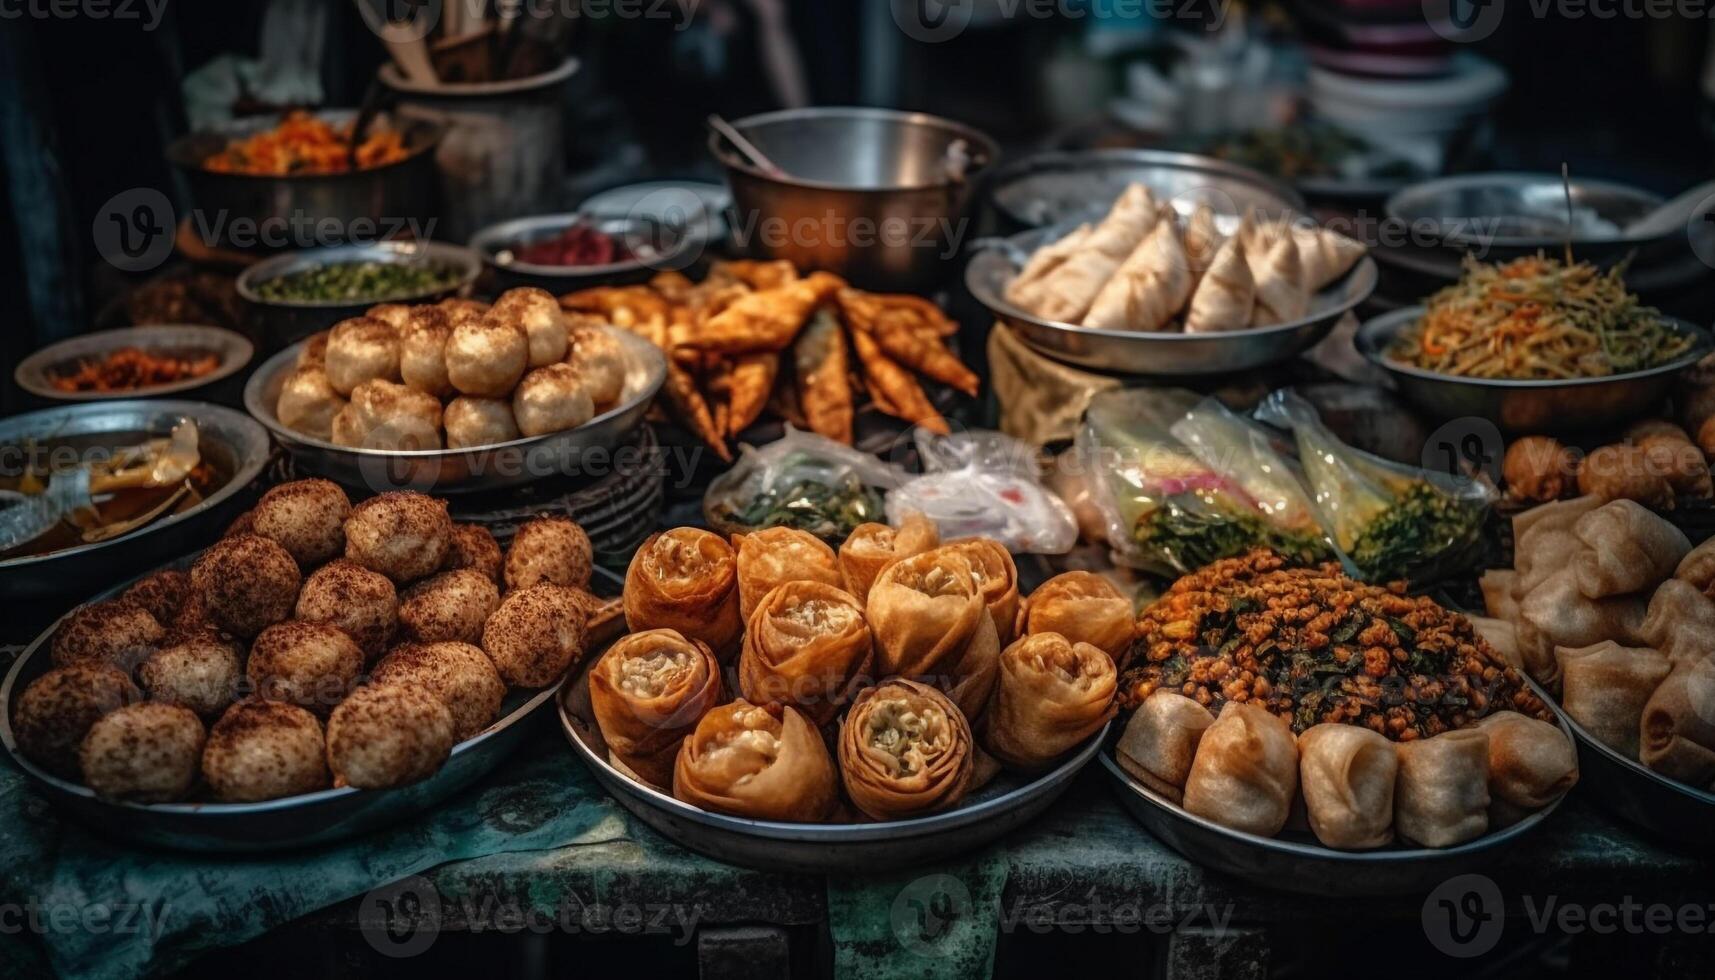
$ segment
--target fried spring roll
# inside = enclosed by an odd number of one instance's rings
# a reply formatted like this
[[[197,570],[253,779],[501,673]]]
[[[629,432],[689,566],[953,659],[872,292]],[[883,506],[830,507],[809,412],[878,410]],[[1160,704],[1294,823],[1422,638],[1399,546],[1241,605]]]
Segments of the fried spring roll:
[[[939,434],[946,434],[950,431],[944,418],[937,412],[916,380],[910,373],[883,353],[874,339],[862,331],[854,331],[852,338],[872,396],[878,408],[890,415],[914,423]]]
[[[939,335],[915,325],[906,307],[889,308],[873,301],[877,298],[850,289],[842,289],[838,295],[841,311],[852,330],[868,332],[887,356],[916,371],[974,397],[979,393],[979,378],[943,345]]]
[[[738,298],[719,313],[709,318],[687,343],[697,349],[732,354],[782,350],[792,343],[816,309],[843,285],[843,281],[833,274],[818,272],[807,278],[772,289],[747,294]]]
[[[666,382],[663,386],[663,392],[680,422],[711,447],[723,461],[732,461],[732,455],[726,444],[723,432],[716,428],[711,408],[698,388],[692,375],[669,358]]]
[[[813,432],[849,446],[853,440],[853,397],[848,374],[845,333],[831,311],[824,309],[817,313],[795,341],[793,349],[795,374],[801,408]]]
[[[778,354],[765,352],[738,356],[733,359],[728,377],[729,399],[728,436],[735,438],[758,419],[766,407],[779,370],[780,358]]]

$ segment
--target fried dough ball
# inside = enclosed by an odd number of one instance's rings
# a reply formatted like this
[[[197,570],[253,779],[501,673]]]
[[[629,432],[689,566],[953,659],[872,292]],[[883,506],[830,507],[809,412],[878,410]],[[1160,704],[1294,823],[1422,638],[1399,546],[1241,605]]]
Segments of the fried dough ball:
[[[396,332],[403,331],[410,322],[413,308],[399,303],[385,303],[370,308],[365,314],[368,318],[379,320],[391,326]]]
[[[138,683],[152,700],[185,706],[205,719],[218,717],[235,699],[242,679],[241,649],[236,642],[215,630],[206,629],[174,634],[137,670]]]
[[[623,393],[627,364],[624,350],[619,341],[600,326],[586,323],[573,326],[569,332],[568,351],[565,362],[584,378],[597,411],[602,411],[616,403]]]
[[[462,320],[455,325],[446,345],[445,356],[449,380],[455,389],[464,394],[486,397],[504,397],[510,394],[528,367],[529,353],[528,341],[522,329],[489,313],[481,317]]]
[[[488,312],[490,305],[481,301],[464,297],[449,297],[438,302],[436,306],[456,318],[466,318],[474,316],[481,316]]]
[[[77,778],[79,747],[91,726],[101,717],[121,707],[142,700],[142,693],[123,671],[103,664],[89,663],[51,669],[30,683],[18,698],[12,716],[13,731],[22,754],[44,768],[62,777]]]
[[[301,582],[299,567],[288,551],[275,541],[258,535],[246,533],[223,539],[212,546],[194,563],[190,572],[193,589],[200,595],[207,622],[226,632],[242,638],[254,637],[268,626],[286,619],[290,615],[297,598]]]
[[[361,316],[343,321],[332,328],[327,346],[325,370],[329,381],[336,392],[347,397],[362,383],[373,380],[396,381],[399,377],[400,350],[397,329],[386,321],[368,316]]]
[[[444,309],[433,306],[419,306],[411,309],[407,322],[400,329],[400,371],[403,382],[414,389],[442,399],[452,395],[454,390],[447,376],[445,349],[453,328],[453,320]]]
[[[331,714],[327,727],[327,758],[337,786],[384,788],[415,783],[433,774],[448,757],[456,736],[451,712],[443,699],[417,683],[398,682],[359,688]]]
[[[486,621],[500,603],[499,590],[494,581],[476,570],[468,568],[440,573],[405,589],[398,611],[399,622],[406,638],[424,643],[451,641],[474,643],[479,642]]]
[[[144,607],[156,621],[164,626],[172,624],[179,614],[191,589],[188,573],[175,569],[162,569],[138,581],[125,590],[119,598],[132,601]]]
[[[294,362],[294,367],[299,369],[312,367],[319,368],[325,367],[327,349],[331,332],[327,330],[322,330],[306,338],[297,358]]]
[[[588,586],[592,572],[593,550],[589,537],[582,527],[568,518],[544,516],[532,520],[520,526],[506,553],[504,569],[505,583],[509,590],[545,583],[583,588]]]
[[[454,524],[448,552],[442,568],[447,571],[463,568],[473,568],[494,581],[500,582],[503,559],[500,546],[490,531],[484,526],[473,524]]]
[[[311,568],[330,560],[342,552],[345,544],[343,524],[351,509],[349,498],[340,486],[326,479],[312,478],[290,482],[271,488],[262,496],[252,512],[253,522],[250,532],[278,542],[298,563],[301,568]]]
[[[462,741],[481,732],[498,717],[507,688],[492,662],[479,648],[461,641],[401,645],[394,649],[378,664],[372,675],[371,684],[381,686],[401,683],[419,685],[443,700],[452,715],[455,740]]]
[[[251,696],[232,705],[211,728],[201,759],[202,772],[216,798],[224,802],[254,802],[319,791],[330,786],[322,724],[313,714],[295,705]]]
[[[355,687],[364,665],[363,655],[356,642],[334,625],[293,620],[277,624],[263,631],[253,642],[246,670],[248,678],[258,696],[295,704],[324,717]]]
[[[555,682],[584,654],[587,641],[587,609],[571,590],[551,584],[540,584],[508,593],[485,624],[481,645],[509,685],[539,689]]]
[[[330,440],[339,445],[372,449],[410,451],[441,448],[442,405],[434,396],[390,381],[375,379],[360,384],[351,394],[351,401],[335,416]]]
[[[294,431],[320,440],[331,440],[334,421],[347,404],[347,399],[333,387],[324,369],[319,365],[297,368],[286,377],[276,404],[276,413],[281,423]]]
[[[572,429],[590,420],[594,414],[593,400],[580,374],[573,368],[562,362],[533,370],[519,382],[513,396],[513,410],[520,431],[528,437]]]
[[[243,512],[226,527],[222,534],[223,539],[237,536],[243,534],[249,534],[254,533],[254,508]]]
[[[200,592],[193,585],[189,589],[185,598],[172,622],[166,625],[175,631],[186,631],[203,628],[215,628],[208,616],[206,601]]]
[[[125,706],[103,716],[92,725],[79,748],[79,760],[85,783],[103,798],[149,803],[169,802],[184,798],[196,782],[206,735],[201,721],[194,712],[183,706],[158,702],[144,702]]]
[[[452,526],[445,501],[412,491],[383,493],[354,507],[346,523],[346,557],[399,583],[409,582],[432,574],[440,569],[450,545]]]
[[[1503,462],[1503,477],[1508,493],[1519,501],[1546,502],[1559,499],[1575,486],[1577,467],[1576,455],[1557,440],[1546,436],[1530,436],[1516,440],[1507,448]]]
[[[567,352],[567,330],[558,301],[544,289],[523,287],[510,290],[500,296],[491,310],[491,315],[509,320],[525,333],[528,347],[528,365],[534,369],[563,360]]]
[[[1672,488],[1677,502],[1710,499],[1715,489],[1708,463],[1700,449],[1688,441],[1682,441],[1670,435],[1654,435],[1638,443],[1651,470],[1662,475]]]
[[[1645,445],[1648,441],[1666,438],[1684,443],[1691,443],[1691,437],[1684,428],[1666,419],[1648,418],[1633,423],[1625,430],[1623,440],[1636,445]]]
[[[477,447],[509,442],[521,438],[510,401],[503,398],[489,398],[470,396],[459,396],[447,404],[443,415],[447,448],[452,449]]]
[[[115,667],[128,673],[157,649],[165,634],[165,629],[141,604],[123,599],[88,604],[73,610],[58,626],[53,637],[51,656],[54,665],[60,667],[82,664],[99,664]]]
[[[1672,509],[1674,505],[1674,491],[1665,474],[1657,471],[1650,461],[1645,449],[1636,445],[1619,444],[1602,447],[1591,452],[1581,463],[1578,470],[1578,486],[1581,495],[1596,495],[1605,500],[1630,499],[1646,506],[1661,509]]]
[[[327,623],[339,628],[354,640],[369,661],[379,656],[391,642],[397,621],[398,598],[393,581],[384,575],[342,558],[329,563],[310,575],[304,583],[295,608],[295,617],[302,621]]]

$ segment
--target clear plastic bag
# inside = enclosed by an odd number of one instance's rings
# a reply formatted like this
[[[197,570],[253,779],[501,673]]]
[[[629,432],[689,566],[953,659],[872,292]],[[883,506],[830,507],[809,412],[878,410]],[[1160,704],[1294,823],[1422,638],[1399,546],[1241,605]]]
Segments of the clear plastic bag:
[[[1324,425],[1313,405],[1288,389],[1272,393],[1254,412],[1259,421],[1293,433],[1315,504],[1346,564],[1359,578],[1379,582],[1401,579],[1431,580],[1463,565],[1471,553],[1482,546],[1482,533],[1490,507],[1498,497],[1493,487],[1478,479],[1456,477],[1399,464],[1344,444]]]
[[[713,526],[729,532],[776,526],[792,526],[831,540],[842,540],[858,524],[884,520],[883,492],[901,486],[910,476],[903,468],[883,461],[874,456],[826,438],[788,425],[784,437],[762,447],[742,446],[737,464],[712,482],[704,495],[704,514]]]
[[[886,509],[890,523],[897,524],[914,511],[934,520],[943,540],[982,535],[998,541],[1015,553],[1064,554],[1078,542],[1077,523],[1068,505],[1045,487],[1034,448],[996,431],[971,431],[942,437],[918,428],[914,438],[926,472],[887,494]]]

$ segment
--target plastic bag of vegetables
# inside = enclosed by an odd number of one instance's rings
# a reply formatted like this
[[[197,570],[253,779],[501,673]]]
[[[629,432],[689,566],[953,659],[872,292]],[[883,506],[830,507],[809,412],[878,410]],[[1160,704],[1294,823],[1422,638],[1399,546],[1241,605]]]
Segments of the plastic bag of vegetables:
[[[715,528],[731,533],[782,525],[800,529],[830,540],[843,540],[858,524],[884,520],[884,492],[902,485],[910,476],[903,469],[864,452],[812,433],[787,426],[784,437],[759,449],[744,445],[736,466],[712,481],[703,499],[704,516]]]
[[[1472,552],[1482,546],[1481,536],[1488,512],[1498,495],[1486,482],[1413,468],[1370,454],[1342,442],[1323,424],[1315,408],[1291,390],[1274,391],[1255,411],[1256,420],[1293,433],[1315,504],[1346,564],[1357,577],[1377,583],[1400,579],[1431,580],[1463,564]]]

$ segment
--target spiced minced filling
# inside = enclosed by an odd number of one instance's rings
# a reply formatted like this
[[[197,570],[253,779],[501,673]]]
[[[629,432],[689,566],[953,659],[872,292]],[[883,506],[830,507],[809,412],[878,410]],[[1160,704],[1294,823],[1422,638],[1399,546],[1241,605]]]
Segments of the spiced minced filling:
[[[1275,552],[1260,550],[1217,562],[1180,579],[1141,615],[1130,662],[1121,677],[1121,704],[1132,710],[1158,689],[1180,692],[1216,712],[1228,701],[1257,703],[1288,722],[1298,734],[1319,723],[1345,723],[1364,726],[1401,742],[1460,728],[1496,711],[1509,710],[1550,722],[1554,715],[1465,619],[1427,598],[1403,595],[1403,586],[1384,587],[1362,584],[1345,576],[1337,564],[1295,568]]]

